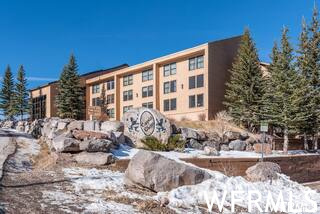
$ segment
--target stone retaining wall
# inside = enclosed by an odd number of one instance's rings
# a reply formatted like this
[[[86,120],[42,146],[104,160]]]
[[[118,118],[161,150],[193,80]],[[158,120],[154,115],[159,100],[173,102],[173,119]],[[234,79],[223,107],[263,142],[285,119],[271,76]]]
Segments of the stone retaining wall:
[[[291,180],[296,181],[300,183],[311,182],[320,180],[320,154],[315,154],[313,155],[298,155],[286,157],[268,157],[263,160],[267,161],[274,162],[279,164],[283,173],[290,176]],[[246,169],[256,164],[260,160],[257,158],[188,158],[182,160],[193,164],[200,167],[223,172],[225,174],[231,176],[245,176]],[[127,166],[130,160],[119,160],[115,162],[117,167],[124,170]]]

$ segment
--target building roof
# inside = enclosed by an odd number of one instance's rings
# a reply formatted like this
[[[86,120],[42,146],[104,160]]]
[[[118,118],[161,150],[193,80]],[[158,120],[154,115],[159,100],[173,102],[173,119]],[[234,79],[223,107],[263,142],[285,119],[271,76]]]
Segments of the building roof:
[[[114,67],[113,67],[105,69],[102,69],[98,70],[85,73],[80,75],[80,79],[81,77],[83,78],[88,77],[86,76],[97,74],[95,75],[104,74],[127,67],[129,67],[129,65],[125,63]],[[29,89],[29,91],[33,91],[38,89],[46,87],[53,84],[57,83],[59,81],[53,81],[51,82],[50,82],[46,84]]]

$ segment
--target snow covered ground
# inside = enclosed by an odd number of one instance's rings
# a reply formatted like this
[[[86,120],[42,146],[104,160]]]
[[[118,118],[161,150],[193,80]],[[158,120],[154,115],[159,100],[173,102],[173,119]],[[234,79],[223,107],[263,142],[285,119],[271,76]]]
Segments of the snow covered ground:
[[[104,169],[72,168],[65,168],[63,170],[66,178],[70,178],[72,181],[72,188],[60,190],[52,191],[44,191],[43,194],[44,201],[41,203],[50,205],[59,204],[61,211],[66,211],[71,204],[77,204],[79,209],[83,210],[83,213],[139,213],[137,209],[133,206],[129,204],[117,202],[113,200],[106,199],[106,195],[111,192],[112,197],[121,198],[145,200],[153,200],[153,198],[147,195],[139,194],[130,191],[125,188],[123,180],[124,176],[124,173]]]
[[[235,158],[240,157],[253,158],[257,158],[261,157],[261,154],[255,153],[255,152],[243,151],[220,151],[220,156],[208,156],[203,154],[205,153],[201,150],[199,150],[187,148],[184,153],[172,151],[168,152],[155,152],[157,153],[172,159],[181,158],[213,158],[230,157]],[[111,151],[117,158],[122,159],[131,159],[139,150],[139,149],[134,148],[124,145],[119,145],[121,146],[117,149]],[[305,151],[301,150],[292,150],[294,151],[289,151],[288,155],[306,155],[304,154],[312,155],[316,155],[313,153],[306,153]],[[269,155],[265,155],[265,157],[272,157],[287,156],[282,153],[282,151],[273,151],[273,153]]]

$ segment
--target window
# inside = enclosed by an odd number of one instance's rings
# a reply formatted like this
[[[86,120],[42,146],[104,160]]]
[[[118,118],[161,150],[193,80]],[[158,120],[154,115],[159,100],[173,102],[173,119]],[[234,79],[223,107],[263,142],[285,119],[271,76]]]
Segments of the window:
[[[199,95],[195,95],[189,96],[189,108],[200,107],[202,107],[204,104],[204,98],[203,94],[197,94]]]
[[[31,114],[31,118],[34,119],[41,119],[46,117],[46,95],[41,95],[41,96],[33,98],[32,97]]]
[[[196,104],[196,99],[195,95],[191,95],[193,96],[189,96],[189,108],[194,108]]]
[[[189,61],[189,70],[193,70],[203,68],[204,66],[204,60],[203,56],[198,56],[196,57],[190,58]]]
[[[92,106],[100,106],[100,98],[99,97],[97,98],[92,98]]]
[[[189,77],[189,89],[198,88],[203,87],[204,85],[204,77],[202,73],[201,75],[193,76]]]
[[[203,94],[198,94],[197,97],[197,107],[202,107],[204,104],[204,98]]]
[[[123,113],[125,113],[129,110],[132,109],[133,106],[131,105],[129,106],[124,106],[123,109]]]
[[[123,86],[132,85],[133,83],[133,76],[131,73],[130,75],[124,76],[123,79]]]
[[[124,91],[123,94],[123,101],[126,101],[134,99],[133,98],[133,90],[127,90],[129,91]]]
[[[145,70],[147,71],[143,71],[142,74],[142,81],[145,82],[143,81],[153,80],[153,70]]]
[[[107,82],[107,90],[111,90],[114,89],[115,85],[114,80],[110,80],[108,81]]]
[[[189,61],[189,70],[195,70],[196,65],[196,61],[195,58],[190,58]]]
[[[189,76],[189,89],[191,89],[196,88],[195,81],[195,76],[191,76],[190,78]]]
[[[99,93],[100,91],[100,86],[98,83],[97,85],[93,85],[92,88],[92,94]]]
[[[164,65],[164,76],[167,76],[176,74],[176,63],[172,63],[170,64]]]
[[[110,118],[114,118],[115,117],[114,108],[110,108],[112,109],[107,109],[107,116]]]
[[[153,102],[146,102],[148,103],[143,103],[142,106],[143,107],[152,109],[153,107]]]
[[[107,104],[113,104],[114,102],[114,94],[110,94],[112,95],[107,95]]]
[[[176,80],[171,81],[165,82],[164,83],[164,94],[175,92],[176,92]]]
[[[204,85],[204,75],[203,74],[201,75],[197,75],[197,88],[205,86]]]
[[[142,88],[142,97],[148,97],[153,96],[153,86],[151,85],[152,86],[147,86]]]
[[[168,99],[164,100],[164,111],[167,111],[176,110],[176,98],[172,98],[174,99]]]

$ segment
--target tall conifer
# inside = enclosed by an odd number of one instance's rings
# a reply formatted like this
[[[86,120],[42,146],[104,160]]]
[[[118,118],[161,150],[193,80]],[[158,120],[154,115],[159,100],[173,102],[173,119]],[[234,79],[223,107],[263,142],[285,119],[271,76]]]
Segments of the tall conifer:
[[[0,107],[6,119],[13,119],[14,115],[13,103],[14,87],[14,82],[13,77],[10,66],[8,65],[6,69],[5,74],[2,81],[0,97]]]
[[[289,142],[289,133],[296,131],[297,125],[298,124],[305,119],[305,115],[301,111],[300,107],[301,100],[306,93],[307,92],[299,87],[296,87],[303,83],[295,69],[294,63],[293,50],[289,42],[288,35],[288,29],[284,28],[282,33],[281,46],[280,51],[275,43],[271,57],[272,61],[269,68],[270,75],[268,79],[267,89],[264,98],[265,103],[264,108],[264,115],[272,125],[280,128],[283,130],[284,138],[283,150],[287,154]]]
[[[22,64],[19,68],[17,75],[17,81],[15,85],[14,98],[13,103],[13,107],[15,114],[16,115],[20,116],[21,121],[22,120],[24,115],[28,112],[29,102],[28,94],[27,89],[27,80],[25,75],[25,71],[23,66]]]
[[[70,56],[69,63],[65,66],[64,66],[63,70],[60,76],[58,87],[58,93],[56,103],[58,111],[58,115],[62,118],[67,118],[82,119],[84,112],[84,101],[83,99],[84,95],[84,91],[80,85],[80,81],[78,73],[78,66],[75,58],[73,54]]]
[[[237,57],[235,61],[232,66],[231,72],[231,76],[230,80],[227,84],[227,88],[225,96],[226,100],[225,104],[229,112],[236,122],[254,132],[256,126],[258,125],[261,118],[259,112],[261,111],[262,101],[262,97],[264,93],[265,85],[262,72],[260,68],[260,63],[256,47],[254,42],[251,37],[249,30],[245,28],[244,34],[242,38]]]

